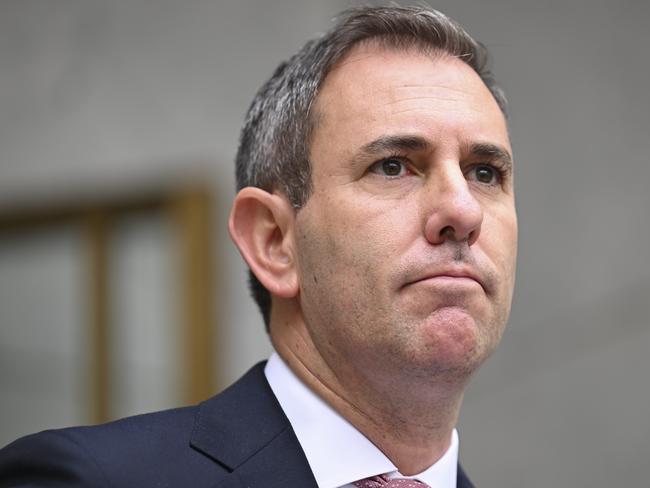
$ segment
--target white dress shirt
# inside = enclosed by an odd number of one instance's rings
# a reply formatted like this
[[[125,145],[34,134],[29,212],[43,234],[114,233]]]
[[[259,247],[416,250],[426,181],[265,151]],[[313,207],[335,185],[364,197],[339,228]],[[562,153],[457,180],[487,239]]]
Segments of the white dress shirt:
[[[405,477],[398,472],[395,466],[374,444],[302,382],[284,362],[277,353],[273,353],[265,368],[265,375],[272,389],[291,425],[304,452],[319,488],[354,488],[351,482],[386,473],[391,477]],[[415,478],[434,488],[456,488],[456,483],[459,441],[457,432],[454,428],[449,449],[436,463],[424,471],[408,478]]]

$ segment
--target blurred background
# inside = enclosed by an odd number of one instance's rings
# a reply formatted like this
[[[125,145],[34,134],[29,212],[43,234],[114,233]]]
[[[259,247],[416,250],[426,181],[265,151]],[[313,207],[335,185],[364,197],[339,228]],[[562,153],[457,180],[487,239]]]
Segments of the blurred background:
[[[52,427],[94,422],[198,401],[227,385],[271,351],[260,317],[247,292],[245,267],[227,236],[225,222],[234,190],[233,161],[244,113],[256,90],[278,64],[314,34],[324,31],[337,11],[356,3],[344,0],[220,1],[3,0],[0,4],[0,445],[26,433]],[[650,3],[639,0],[545,0],[438,0],[432,4],[458,20],[492,51],[494,72],[509,96],[521,234],[517,288],[511,320],[501,347],[478,374],[468,390],[460,420],[461,458],[478,487],[574,487],[647,486],[647,462],[650,457],[650,230],[649,93]]]

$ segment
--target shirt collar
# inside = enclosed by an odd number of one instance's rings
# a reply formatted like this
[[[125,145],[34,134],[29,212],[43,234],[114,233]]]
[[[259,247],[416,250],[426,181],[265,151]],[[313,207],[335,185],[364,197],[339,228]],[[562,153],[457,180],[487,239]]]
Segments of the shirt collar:
[[[303,383],[284,362],[275,351],[271,356],[265,368],[265,374],[271,388],[289,421],[304,452],[319,488],[337,488],[357,480],[380,474],[389,473],[391,477],[400,476],[394,464],[371,442],[344,418]],[[411,477],[426,483],[433,488],[456,488],[459,436],[454,428],[449,449],[435,464],[419,474]]]

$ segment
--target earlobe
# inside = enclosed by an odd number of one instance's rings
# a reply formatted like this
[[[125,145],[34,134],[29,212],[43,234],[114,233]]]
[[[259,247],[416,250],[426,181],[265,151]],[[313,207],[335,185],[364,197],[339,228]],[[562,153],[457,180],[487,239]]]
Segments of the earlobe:
[[[273,295],[285,298],[291,298],[297,295],[299,287],[294,253],[293,234],[294,210],[290,203],[284,196],[270,193],[258,188],[246,187],[237,194],[233,203],[228,224],[230,235],[245,261],[261,283]]]

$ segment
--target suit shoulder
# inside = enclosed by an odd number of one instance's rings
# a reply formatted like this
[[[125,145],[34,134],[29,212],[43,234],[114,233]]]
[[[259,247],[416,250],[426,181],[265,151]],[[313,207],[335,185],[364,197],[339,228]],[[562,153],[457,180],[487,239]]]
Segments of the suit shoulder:
[[[24,437],[17,440],[0,450],[0,487],[17,486],[21,487],[44,486],[55,486],[57,482],[64,486],[88,486],[107,487],[111,486],[100,465],[83,443],[78,441],[74,435],[68,435],[75,429],[63,429],[46,431]]]
[[[45,431],[18,439],[0,451],[0,486],[51,486],[55,480],[66,482],[62,486],[95,486],[99,487],[134,486],[141,482],[140,486],[180,486],[186,481],[190,487],[193,480],[184,474],[176,472],[172,467],[181,464],[198,473],[208,470],[214,470],[214,464],[190,447],[190,435],[197,407],[183,408],[135,416],[96,426],[76,427]],[[160,485],[152,482],[156,479],[162,480]]]

